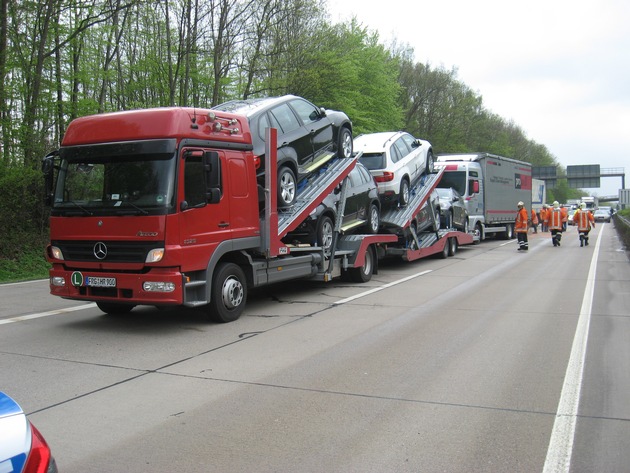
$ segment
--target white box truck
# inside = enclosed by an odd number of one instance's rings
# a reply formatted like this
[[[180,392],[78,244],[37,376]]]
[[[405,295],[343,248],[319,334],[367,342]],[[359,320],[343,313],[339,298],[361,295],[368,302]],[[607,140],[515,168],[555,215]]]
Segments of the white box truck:
[[[514,237],[514,225],[518,202],[522,201],[529,213],[532,206],[532,164],[487,153],[477,153],[475,154],[451,154],[439,155],[436,162],[436,167],[444,167],[444,174],[437,187],[456,189],[465,199],[470,227],[475,233],[480,241],[492,235],[510,239]]]
[[[545,181],[540,179],[532,179],[532,207],[538,214],[546,202],[546,188]]]

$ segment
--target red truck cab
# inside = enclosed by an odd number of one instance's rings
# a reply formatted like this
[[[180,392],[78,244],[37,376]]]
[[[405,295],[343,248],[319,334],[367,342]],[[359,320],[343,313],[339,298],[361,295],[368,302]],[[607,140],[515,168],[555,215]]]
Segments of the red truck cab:
[[[51,206],[50,235],[47,257],[52,266],[50,273],[50,288],[53,295],[71,299],[95,301],[104,312],[127,312],[137,305],[186,305],[192,307],[208,303],[213,262],[238,249],[252,249],[260,246],[260,230],[256,165],[252,151],[251,135],[246,118],[227,113],[191,108],[161,108],[156,109],[111,113],[75,119],[69,126],[60,149],[44,158],[43,168],[47,185],[47,199]],[[230,287],[232,297],[239,298],[238,287]]]

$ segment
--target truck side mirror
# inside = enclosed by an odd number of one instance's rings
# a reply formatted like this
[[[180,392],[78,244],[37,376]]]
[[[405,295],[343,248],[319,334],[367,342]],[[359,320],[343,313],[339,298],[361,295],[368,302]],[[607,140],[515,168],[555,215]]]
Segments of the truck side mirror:
[[[55,157],[58,156],[58,151],[53,151],[55,152],[50,153],[43,158],[42,163],[41,169],[44,176],[45,185],[44,187],[45,191],[44,200],[45,205],[49,206],[53,203],[54,185],[54,181]]]

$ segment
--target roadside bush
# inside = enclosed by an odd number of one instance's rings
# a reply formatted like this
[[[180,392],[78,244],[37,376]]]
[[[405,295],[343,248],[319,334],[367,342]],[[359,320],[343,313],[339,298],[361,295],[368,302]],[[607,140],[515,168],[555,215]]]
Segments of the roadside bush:
[[[626,250],[630,249],[630,209],[626,209],[618,212],[614,215],[613,219],[616,230],[625,247]]]
[[[43,179],[40,171],[19,166],[0,167],[0,194],[2,198],[0,202],[0,281],[29,279],[31,274],[41,277],[42,269],[47,267],[44,255],[44,248],[48,239],[47,210],[43,203]]]

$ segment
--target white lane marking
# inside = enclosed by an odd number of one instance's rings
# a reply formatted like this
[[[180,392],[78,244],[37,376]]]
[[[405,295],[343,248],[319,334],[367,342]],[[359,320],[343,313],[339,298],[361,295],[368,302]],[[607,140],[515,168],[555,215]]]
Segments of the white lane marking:
[[[574,339],[555,420],[544,466],[543,473],[556,473],[569,472],[575,433],[587,344],[591,316],[597,264],[601,240],[604,230],[603,225],[596,243],[591,261],[579,318]]]
[[[55,310],[44,312],[9,318],[0,320],[0,325],[13,323],[32,319],[67,313],[96,307],[96,303],[89,303],[84,305]]]
[[[432,272],[432,270],[427,270],[407,277],[372,289],[348,298],[337,301],[332,304],[336,305],[340,305],[366,296],[380,291],[385,289],[402,283],[415,278]]]
[[[8,287],[12,286],[29,284],[36,283],[40,283],[46,281],[48,281],[48,279],[39,279],[39,280],[19,281],[21,282],[8,283],[0,284],[0,287]]]

